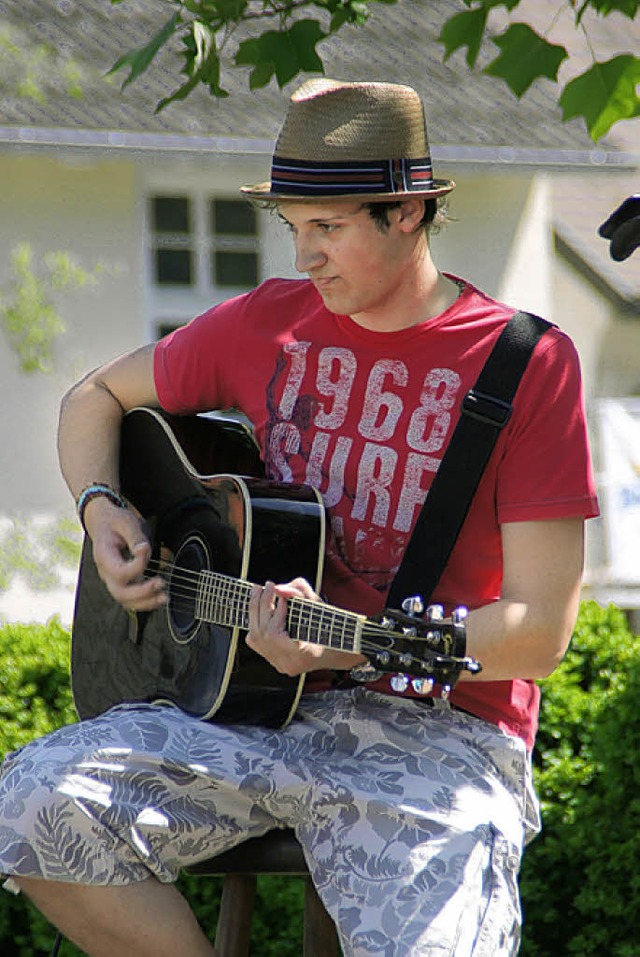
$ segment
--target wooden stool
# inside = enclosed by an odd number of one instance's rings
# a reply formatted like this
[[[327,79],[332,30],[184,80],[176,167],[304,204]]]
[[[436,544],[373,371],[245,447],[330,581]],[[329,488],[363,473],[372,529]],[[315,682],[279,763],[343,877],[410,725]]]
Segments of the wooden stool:
[[[303,957],[338,957],[338,943],[335,927],[316,892],[308,871],[301,847],[292,830],[273,830],[263,836],[250,839],[228,851],[187,868],[185,872],[195,875],[224,877],[223,888],[215,941],[215,946],[219,957],[248,957],[252,920],[258,875],[282,875],[301,876],[305,878],[304,929]]]

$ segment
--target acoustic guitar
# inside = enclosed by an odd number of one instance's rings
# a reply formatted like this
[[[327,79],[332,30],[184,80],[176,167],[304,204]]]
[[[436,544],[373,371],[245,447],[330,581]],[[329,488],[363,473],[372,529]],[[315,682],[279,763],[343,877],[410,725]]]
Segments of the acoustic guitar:
[[[325,544],[325,513],[320,493],[309,487],[266,480],[252,435],[241,422],[203,416],[170,416],[157,410],[138,407],[124,417],[121,436],[121,492],[143,519],[153,550],[147,573],[166,577],[168,605],[150,613],[131,613],[116,603],[97,574],[89,538],[83,544],[73,623],[71,676],[74,701],[80,718],[95,716],[122,702],[167,702],[202,720],[281,727],[293,719],[305,678],[282,675],[243,641],[248,625],[248,604],[253,583],[284,582],[302,575],[320,592]],[[451,686],[462,669],[479,670],[477,662],[452,655],[462,615],[423,618],[390,609],[376,620],[322,602],[293,598],[288,601],[287,628],[292,638],[365,655],[379,672],[397,673],[428,694],[435,684]]]

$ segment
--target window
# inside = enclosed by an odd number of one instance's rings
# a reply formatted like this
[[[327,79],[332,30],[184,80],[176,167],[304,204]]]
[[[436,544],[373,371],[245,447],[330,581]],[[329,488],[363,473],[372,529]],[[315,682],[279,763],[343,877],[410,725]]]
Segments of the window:
[[[257,226],[255,209],[246,202],[218,199],[210,201],[209,218],[212,250],[211,255],[211,271],[215,285],[220,287],[251,288],[258,283],[258,259],[256,247],[256,238]]]
[[[185,321],[177,320],[163,320],[156,325],[156,338],[159,339],[163,338],[183,325]]]
[[[192,222],[191,200],[186,197],[154,197],[151,203],[151,225],[153,236],[153,282],[161,286],[171,285],[192,286],[194,279],[194,240]]]
[[[198,290],[209,294],[219,289],[229,295],[255,287],[259,280],[259,260],[258,223],[255,209],[244,200],[240,200],[192,195],[160,195],[151,197],[149,214],[151,253],[151,277],[153,285],[158,289]]]

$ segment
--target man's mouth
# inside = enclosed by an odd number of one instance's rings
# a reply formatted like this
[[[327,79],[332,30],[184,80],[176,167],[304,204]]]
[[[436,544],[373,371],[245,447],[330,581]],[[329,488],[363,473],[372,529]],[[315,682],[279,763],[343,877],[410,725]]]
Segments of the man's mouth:
[[[322,290],[327,288],[335,281],[337,277],[333,276],[328,277],[312,277],[312,281],[318,290]]]

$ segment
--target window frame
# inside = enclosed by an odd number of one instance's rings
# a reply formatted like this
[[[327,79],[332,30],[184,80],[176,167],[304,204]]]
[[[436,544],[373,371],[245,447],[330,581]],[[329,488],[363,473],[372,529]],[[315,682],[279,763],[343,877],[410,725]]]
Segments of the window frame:
[[[248,291],[260,282],[263,276],[263,217],[254,206],[255,233],[234,237],[229,234],[223,235],[220,242],[216,242],[216,235],[213,231],[213,203],[217,200],[245,205],[247,201],[238,195],[237,189],[205,189],[188,184],[174,185],[165,183],[149,185],[144,191],[144,253],[147,306],[151,337],[158,339],[162,327],[174,328],[183,325],[196,315],[216,304]],[[153,201],[162,198],[184,198],[189,202],[191,231],[185,234],[184,246],[192,251],[192,280],[190,284],[158,283],[155,256],[162,243],[157,242],[159,234],[154,228]],[[216,251],[234,251],[234,247],[244,247],[255,254],[256,282],[249,285],[219,285],[212,270]],[[171,249],[171,238],[166,245]]]

